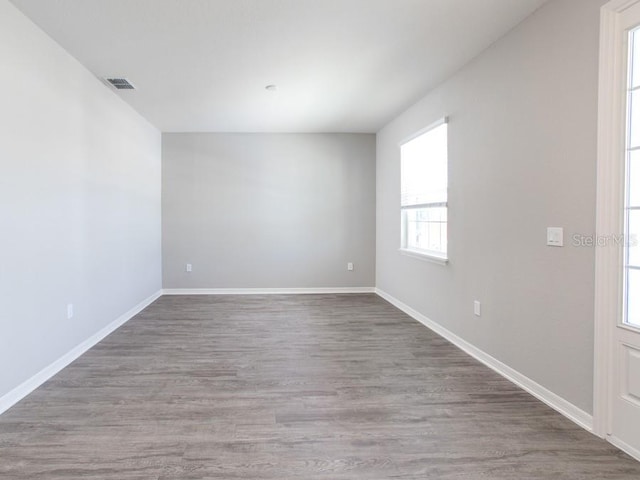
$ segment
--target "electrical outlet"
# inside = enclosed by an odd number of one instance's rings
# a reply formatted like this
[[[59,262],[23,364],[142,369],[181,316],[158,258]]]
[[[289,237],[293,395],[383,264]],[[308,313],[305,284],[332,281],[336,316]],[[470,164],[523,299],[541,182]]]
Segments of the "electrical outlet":
[[[185,268],[186,272],[192,272],[192,264],[188,263],[187,263]]]
[[[68,304],[67,307],[67,319],[71,319],[73,317],[74,313],[74,305],[72,304]]]
[[[352,271],[354,270],[354,266],[353,263],[349,262],[347,265],[347,269],[348,271]]]
[[[479,318],[481,315],[481,304],[479,301],[475,300],[474,303],[474,315],[478,316]]]
[[[547,227],[547,246],[562,247],[564,246],[563,239],[563,227]]]

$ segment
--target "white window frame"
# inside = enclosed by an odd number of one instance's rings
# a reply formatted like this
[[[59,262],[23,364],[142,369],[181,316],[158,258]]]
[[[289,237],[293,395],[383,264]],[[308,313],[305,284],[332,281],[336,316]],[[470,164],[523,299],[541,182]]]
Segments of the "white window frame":
[[[446,265],[449,260],[449,251],[448,244],[449,234],[448,201],[448,186],[449,182],[447,174],[447,198],[445,202],[438,202],[421,205],[417,205],[411,206],[414,208],[418,206],[424,207],[425,206],[437,208],[447,208],[447,220],[446,224],[447,234],[447,250],[444,254],[442,252],[408,248],[406,245],[405,225],[403,221],[403,210],[412,207],[403,206],[400,201],[400,245],[399,252],[403,255],[440,264]],[[445,116],[431,124],[399,142],[398,146],[400,153],[400,169],[402,164],[402,159],[401,154],[402,146],[438,127],[449,123],[449,118]],[[447,145],[447,171],[449,159],[448,150],[448,145]],[[400,189],[402,192],[402,180],[400,180]],[[447,131],[447,144],[449,136]]]

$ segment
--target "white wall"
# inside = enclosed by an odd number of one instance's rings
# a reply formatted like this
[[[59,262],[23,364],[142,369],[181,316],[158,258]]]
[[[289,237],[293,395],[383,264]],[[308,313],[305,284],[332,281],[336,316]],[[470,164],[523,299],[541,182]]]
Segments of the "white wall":
[[[160,133],[122,101],[5,0],[0,1],[0,237],[0,398],[161,288],[160,207]],[[75,304],[75,316],[69,321],[66,316],[68,303]]]
[[[375,136],[363,134],[163,134],[163,284],[165,288],[291,288],[374,287],[375,257]],[[185,272],[185,263],[193,264],[193,273]],[[346,271],[347,262],[354,262],[354,271]]]
[[[377,286],[384,291],[587,412],[592,413],[594,250],[570,246],[572,234],[593,234],[595,222],[595,179],[599,8],[605,0],[552,0],[492,47],[381,130],[377,138]],[[399,255],[399,141],[444,116],[449,116],[450,172],[450,265],[442,266]],[[545,247],[546,226],[564,226],[567,245],[563,248]],[[473,315],[473,299],[482,301],[483,313],[480,319]]]

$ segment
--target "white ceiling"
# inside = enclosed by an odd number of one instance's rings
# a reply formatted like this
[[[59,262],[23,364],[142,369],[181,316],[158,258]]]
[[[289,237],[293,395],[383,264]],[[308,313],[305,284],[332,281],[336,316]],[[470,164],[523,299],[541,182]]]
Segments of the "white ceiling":
[[[124,76],[137,86],[137,90],[117,92],[123,99],[164,132],[374,132],[528,16],[546,0],[11,0],[14,4],[97,76]],[[267,84],[277,84],[277,92],[265,91]]]

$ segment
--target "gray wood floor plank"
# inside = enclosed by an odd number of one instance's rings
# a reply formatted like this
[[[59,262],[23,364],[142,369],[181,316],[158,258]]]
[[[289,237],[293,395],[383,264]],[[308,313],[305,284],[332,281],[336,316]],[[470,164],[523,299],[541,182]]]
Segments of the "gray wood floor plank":
[[[640,480],[640,463],[578,427],[373,294],[354,295],[246,296],[165,296],[0,417],[0,479],[36,479],[270,479],[400,480],[429,479],[532,479]]]

